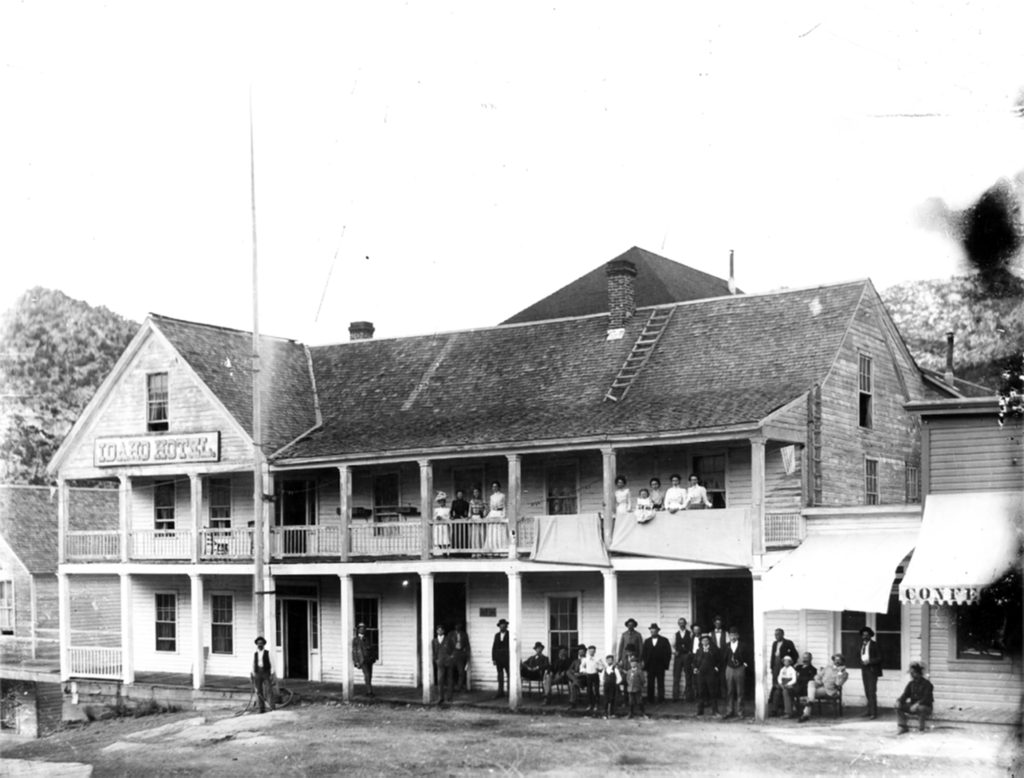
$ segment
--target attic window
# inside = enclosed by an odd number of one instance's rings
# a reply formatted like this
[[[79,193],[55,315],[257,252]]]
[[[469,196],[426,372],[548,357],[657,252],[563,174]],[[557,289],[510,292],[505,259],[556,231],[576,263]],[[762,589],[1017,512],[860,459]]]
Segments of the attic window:
[[[151,432],[168,431],[168,373],[155,373],[147,375],[147,429]]]
[[[859,360],[859,426],[863,428],[869,428],[873,427],[872,418],[872,361],[870,356],[860,353]]]
[[[0,634],[13,634],[15,625],[14,614],[14,606],[13,583],[11,580],[0,581]]]

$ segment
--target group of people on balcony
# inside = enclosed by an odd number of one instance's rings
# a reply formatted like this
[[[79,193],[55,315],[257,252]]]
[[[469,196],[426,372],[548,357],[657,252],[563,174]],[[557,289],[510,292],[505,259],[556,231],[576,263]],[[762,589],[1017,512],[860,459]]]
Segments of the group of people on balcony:
[[[639,489],[637,497],[634,502],[626,477],[619,475],[615,481],[615,506],[617,520],[624,518],[632,512],[639,523],[646,523],[654,519],[658,512],[664,510],[671,514],[689,510],[701,510],[714,507],[705,486],[701,484],[698,474],[690,473],[688,486],[684,487],[680,475],[674,473],[670,477],[670,487],[663,492],[660,478],[652,477],[649,482],[650,488],[644,487]]]
[[[435,506],[433,514],[433,537],[435,547],[443,554],[455,553],[479,555],[506,551],[508,547],[508,535],[506,511],[506,496],[499,481],[491,482],[491,492],[487,502],[483,500],[479,486],[472,489],[470,499],[465,499],[463,490],[456,490],[454,499],[449,507],[447,493],[439,490],[435,497]]]

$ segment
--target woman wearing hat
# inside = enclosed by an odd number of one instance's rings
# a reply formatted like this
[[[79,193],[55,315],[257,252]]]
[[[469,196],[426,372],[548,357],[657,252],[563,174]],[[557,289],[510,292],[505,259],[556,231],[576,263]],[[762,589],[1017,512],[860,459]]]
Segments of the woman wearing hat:
[[[860,629],[860,635],[862,642],[859,655],[862,672],[862,677],[867,703],[866,717],[874,720],[877,716],[877,686],[878,678],[882,676],[882,663],[880,653],[877,644],[873,639],[875,634],[872,628],[865,626]]]
[[[451,537],[449,523],[451,510],[447,505],[447,494],[443,491],[438,491],[435,500],[435,507],[433,516],[434,526],[434,545],[445,555],[447,555],[451,545]]]

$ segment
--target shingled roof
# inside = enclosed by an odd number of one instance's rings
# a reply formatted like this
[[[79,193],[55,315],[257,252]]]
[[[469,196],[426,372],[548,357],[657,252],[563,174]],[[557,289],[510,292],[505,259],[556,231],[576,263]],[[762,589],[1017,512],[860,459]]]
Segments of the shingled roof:
[[[651,310],[638,309],[621,340],[607,341],[607,317],[600,315],[407,338],[356,341],[311,349],[324,425],[280,453],[283,459],[336,456],[389,451],[427,450],[455,446],[509,445],[619,435],[639,436],[720,428],[758,422],[825,378],[863,295],[875,293],[869,281],[760,295],[732,296],[679,304],[652,357],[621,404],[602,401]]]
[[[635,265],[638,270],[635,285],[635,302],[637,306],[653,306],[730,295],[727,281],[634,246],[611,261],[627,260]],[[589,315],[608,311],[606,263],[598,267],[504,321],[503,324],[510,324]]]
[[[252,435],[252,373],[251,369],[252,333],[186,321],[151,314],[151,321],[184,358],[248,434]],[[292,340],[261,336],[260,347],[262,372],[261,395],[264,425],[264,451],[270,453],[293,440],[317,422],[315,399],[306,348]]]
[[[56,573],[58,561],[58,506],[56,492],[47,486],[0,485],[0,534],[31,574]],[[74,488],[69,490],[69,510],[76,522],[90,527],[118,516],[118,493],[114,490]]]

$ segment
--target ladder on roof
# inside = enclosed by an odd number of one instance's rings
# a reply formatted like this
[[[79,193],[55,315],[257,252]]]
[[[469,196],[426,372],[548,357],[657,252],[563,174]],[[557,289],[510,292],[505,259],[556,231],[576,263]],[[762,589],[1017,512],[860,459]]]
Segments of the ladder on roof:
[[[677,306],[666,308],[658,308],[653,310],[607,393],[603,396],[605,401],[619,402],[625,397],[629,389],[653,353]]]

